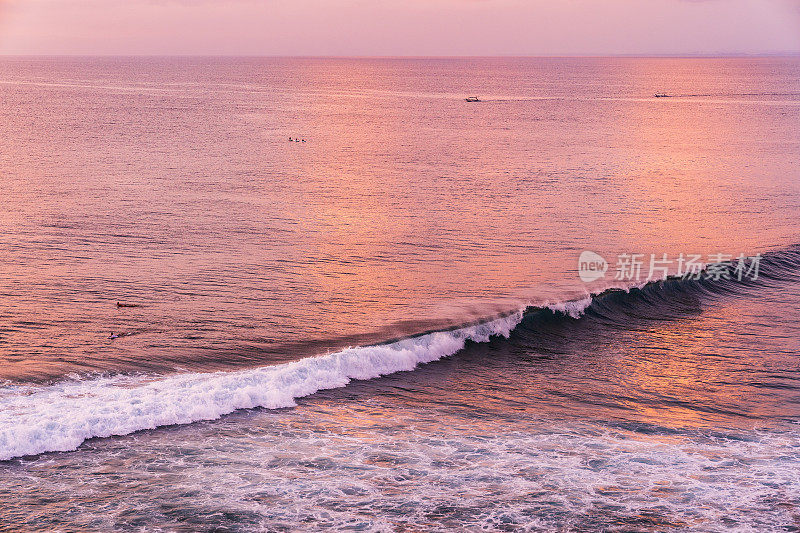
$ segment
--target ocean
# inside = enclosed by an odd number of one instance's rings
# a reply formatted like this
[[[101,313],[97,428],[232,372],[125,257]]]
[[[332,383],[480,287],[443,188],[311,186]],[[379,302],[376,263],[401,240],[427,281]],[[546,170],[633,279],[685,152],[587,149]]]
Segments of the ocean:
[[[0,513],[0,531],[518,531],[798,531],[800,521],[800,58],[457,58],[443,59],[6,57],[0,59]]]

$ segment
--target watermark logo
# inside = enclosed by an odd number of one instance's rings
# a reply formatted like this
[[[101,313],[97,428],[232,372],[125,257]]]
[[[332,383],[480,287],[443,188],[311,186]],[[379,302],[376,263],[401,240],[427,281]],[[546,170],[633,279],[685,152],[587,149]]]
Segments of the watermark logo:
[[[608,263],[603,257],[596,253],[588,250],[581,253],[578,262],[578,271],[581,281],[588,283],[603,278],[609,267]]]
[[[752,256],[723,254],[709,254],[705,260],[700,254],[681,254],[671,257],[666,254],[649,254],[627,253],[619,254],[613,267],[599,254],[586,250],[579,255],[578,270],[581,281],[588,283],[605,277],[607,271],[611,270],[615,281],[650,281],[666,279],[670,275],[688,279],[701,280],[732,280],[741,281],[746,278],[753,281],[758,280],[761,255]]]

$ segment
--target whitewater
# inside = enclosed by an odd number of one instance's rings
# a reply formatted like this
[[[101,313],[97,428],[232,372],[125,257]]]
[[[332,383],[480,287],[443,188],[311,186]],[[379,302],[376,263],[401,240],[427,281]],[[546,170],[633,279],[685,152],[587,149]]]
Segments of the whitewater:
[[[135,431],[215,419],[240,409],[261,408],[274,409],[294,406],[296,399],[326,389],[344,387],[352,380],[366,380],[397,372],[413,370],[416,366],[450,356],[463,349],[468,341],[483,343],[495,336],[508,337],[524,316],[524,308],[505,316],[458,329],[433,332],[380,345],[347,348],[338,352],[282,364],[230,372],[176,374],[164,377],[119,375],[94,379],[64,381],[45,386],[25,385],[7,385],[0,388],[0,460],[49,452],[74,450],[88,438],[126,435]],[[547,306],[553,311],[577,318],[592,303],[590,298]]]

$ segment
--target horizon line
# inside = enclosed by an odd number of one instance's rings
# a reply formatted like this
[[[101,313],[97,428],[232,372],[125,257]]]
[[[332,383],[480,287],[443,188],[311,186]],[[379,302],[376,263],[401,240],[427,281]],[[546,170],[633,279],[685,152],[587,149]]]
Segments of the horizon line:
[[[800,57],[800,50],[796,51],[761,52],[753,53],[742,52],[690,53],[655,53],[651,54],[631,53],[605,54],[502,54],[480,55],[374,55],[298,54],[185,54],[159,53],[155,54],[125,53],[121,54],[109,53],[86,54],[82,53],[50,54],[44,53],[30,54],[0,53],[0,57],[11,58],[111,58],[115,57],[136,58],[265,58],[288,59],[491,59],[495,58],[524,59],[529,58],[534,59],[607,58],[672,58],[676,59],[687,58],[787,58]]]

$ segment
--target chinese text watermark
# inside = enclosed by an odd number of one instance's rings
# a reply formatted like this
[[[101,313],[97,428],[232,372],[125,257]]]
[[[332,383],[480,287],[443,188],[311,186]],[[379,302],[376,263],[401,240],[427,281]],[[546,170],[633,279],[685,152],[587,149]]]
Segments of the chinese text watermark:
[[[578,262],[578,272],[581,280],[587,283],[608,277],[617,281],[645,282],[665,279],[670,276],[698,280],[702,279],[715,281],[724,280],[733,280],[740,281],[747,279],[754,281],[758,279],[761,255],[750,256],[716,253],[704,257],[700,254],[688,254],[680,253],[680,255],[627,253],[617,255],[615,264],[611,264],[598,254],[588,250],[581,253]]]

